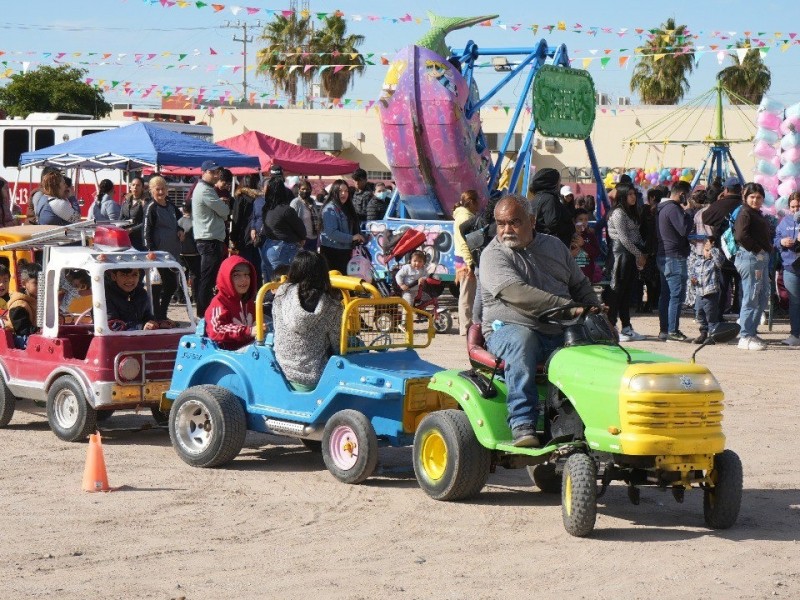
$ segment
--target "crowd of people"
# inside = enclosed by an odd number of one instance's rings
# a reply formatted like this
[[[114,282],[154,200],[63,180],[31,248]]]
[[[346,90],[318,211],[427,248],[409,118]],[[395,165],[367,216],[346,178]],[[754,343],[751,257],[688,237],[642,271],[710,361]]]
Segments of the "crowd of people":
[[[505,360],[510,424],[517,445],[535,445],[536,397],[534,370],[562,340],[560,328],[540,323],[535,317],[543,311],[575,301],[604,309],[611,325],[619,327],[619,341],[634,342],[645,338],[632,327],[634,313],[658,310],[660,341],[703,343],[729,312],[739,313],[739,349],[764,351],[766,344],[756,332],[770,296],[776,257],[789,301],[790,334],[783,344],[800,347],[800,192],[789,198],[789,212],[778,224],[763,215],[764,188],[731,177],[694,192],[688,182],[678,181],[669,189],[657,185],[643,195],[625,175],[609,193],[610,209],[605,216],[605,232],[599,230],[594,197],[577,197],[555,169],[543,168],[532,178],[528,196],[494,196],[482,212],[475,190],[465,190],[453,211],[460,333],[465,336],[471,324],[480,322],[488,350]],[[346,272],[354,246],[366,242],[365,222],[384,216],[390,191],[382,184],[372,185],[361,168],[353,174],[352,185],[340,178],[316,198],[308,180],[288,187],[282,168],[275,164],[260,182],[258,176],[243,177],[234,188],[232,173],[211,160],[203,163],[200,178],[181,210],[168,199],[168,182],[160,175],[133,178],[121,206],[113,198],[113,183],[103,179],[88,215],[97,222],[127,219],[134,248],[168,252],[184,261],[199,315],[205,317],[208,335],[224,348],[235,348],[254,339],[254,295],[261,283],[286,275],[289,282],[274,297],[275,353],[291,385],[299,390],[313,389],[337,343],[341,316],[327,270]],[[112,270],[106,299],[115,319],[139,329],[171,328],[166,312],[178,285],[175,272],[159,268],[160,287],[151,307],[141,295],[141,273],[135,269]],[[28,222],[66,226],[82,218],[71,182],[55,169],[44,169],[39,189],[29,203]],[[8,273],[0,270],[0,301],[9,313],[8,324],[22,341],[35,330],[36,264],[23,264],[18,269],[23,290],[8,296]],[[406,301],[413,304],[412,290],[427,274],[425,253],[416,251],[397,274],[397,283]],[[692,306],[700,334],[690,341],[680,328],[684,305]]]

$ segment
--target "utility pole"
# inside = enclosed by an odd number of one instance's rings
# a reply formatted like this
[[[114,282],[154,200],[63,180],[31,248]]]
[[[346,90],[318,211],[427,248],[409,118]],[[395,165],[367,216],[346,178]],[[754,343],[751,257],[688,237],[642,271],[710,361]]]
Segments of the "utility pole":
[[[248,25],[248,23],[243,21],[238,20],[233,22],[227,21],[223,24],[222,28],[242,29],[243,33],[242,38],[237,38],[235,34],[232,38],[234,42],[239,42],[243,43],[243,80],[242,84],[243,98],[247,102],[247,49],[247,44],[253,41],[252,35],[248,37],[248,27],[252,27],[261,28],[261,20],[256,21],[254,25]]]

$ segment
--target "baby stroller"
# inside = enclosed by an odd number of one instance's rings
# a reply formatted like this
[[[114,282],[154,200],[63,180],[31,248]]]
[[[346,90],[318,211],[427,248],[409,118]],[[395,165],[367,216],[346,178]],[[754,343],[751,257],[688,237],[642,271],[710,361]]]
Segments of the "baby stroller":
[[[425,234],[414,229],[407,229],[392,247],[385,261],[387,267],[394,260],[394,265],[388,269],[384,277],[378,277],[373,271],[373,281],[377,288],[384,297],[395,296],[400,296],[402,293],[395,283],[395,274],[399,270],[401,258],[419,248],[425,240]],[[446,332],[452,327],[452,317],[448,310],[440,307],[438,299],[445,287],[442,281],[434,277],[425,277],[416,287],[416,293],[412,307],[432,313],[434,328],[438,334]],[[397,318],[387,312],[376,315],[375,322],[377,329],[383,332],[387,332],[400,325]]]

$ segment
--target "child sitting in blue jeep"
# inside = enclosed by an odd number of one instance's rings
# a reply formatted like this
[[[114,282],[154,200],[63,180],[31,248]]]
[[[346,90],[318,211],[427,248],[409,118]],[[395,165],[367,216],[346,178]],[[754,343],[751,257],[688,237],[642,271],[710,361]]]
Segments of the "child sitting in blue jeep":
[[[223,349],[235,350],[252,342],[254,338],[255,295],[257,282],[255,268],[250,262],[238,255],[233,255],[221,262],[216,281],[217,292],[205,312],[206,335]]]

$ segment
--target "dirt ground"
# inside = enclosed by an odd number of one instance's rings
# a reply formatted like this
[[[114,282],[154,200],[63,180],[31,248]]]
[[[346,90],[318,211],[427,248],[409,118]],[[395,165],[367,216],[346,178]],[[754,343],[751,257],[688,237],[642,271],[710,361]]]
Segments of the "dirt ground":
[[[193,469],[177,458],[165,429],[141,429],[154,423],[147,414],[122,413],[105,422],[104,447],[112,493],[91,495],[80,490],[87,445],[60,442],[49,430],[41,411],[22,405],[8,428],[0,431],[4,457],[0,488],[0,598],[382,598],[697,598],[800,598],[800,470],[797,363],[800,351],[774,344],[787,335],[786,323],[763,336],[773,343],[766,352],[745,352],[732,345],[706,348],[699,357],[710,366],[726,392],[725,428],[729,447],[738,451],[744,464],[744,497],[738,525],[724,532],[704,528],[701,492],[687,493],[684,504],[677,504],[670,494],[644,488],[640,506],[630,505],[624,487],[614,484],[599,504],[596,530],[590,539],[571,538],[562,528],[559,498],[534,489],[524,470],[498,470],[476,501],[443,504],[427,497],[415,484],[408,448],[381,451],[381,474],[356,487],[338,483],[325,469],[320,456],[285,438],[249,434],[242,454],[225,469]],[[445,367],[465,366],[462,337],[444,334],[421,355]],[[646,341],[635,345],[688,359],[693,346]],[[658,331],[655,316],[635,316],[634,328],[652,336]],[[682,328],[688,334],[697,332],[690,320]]]

